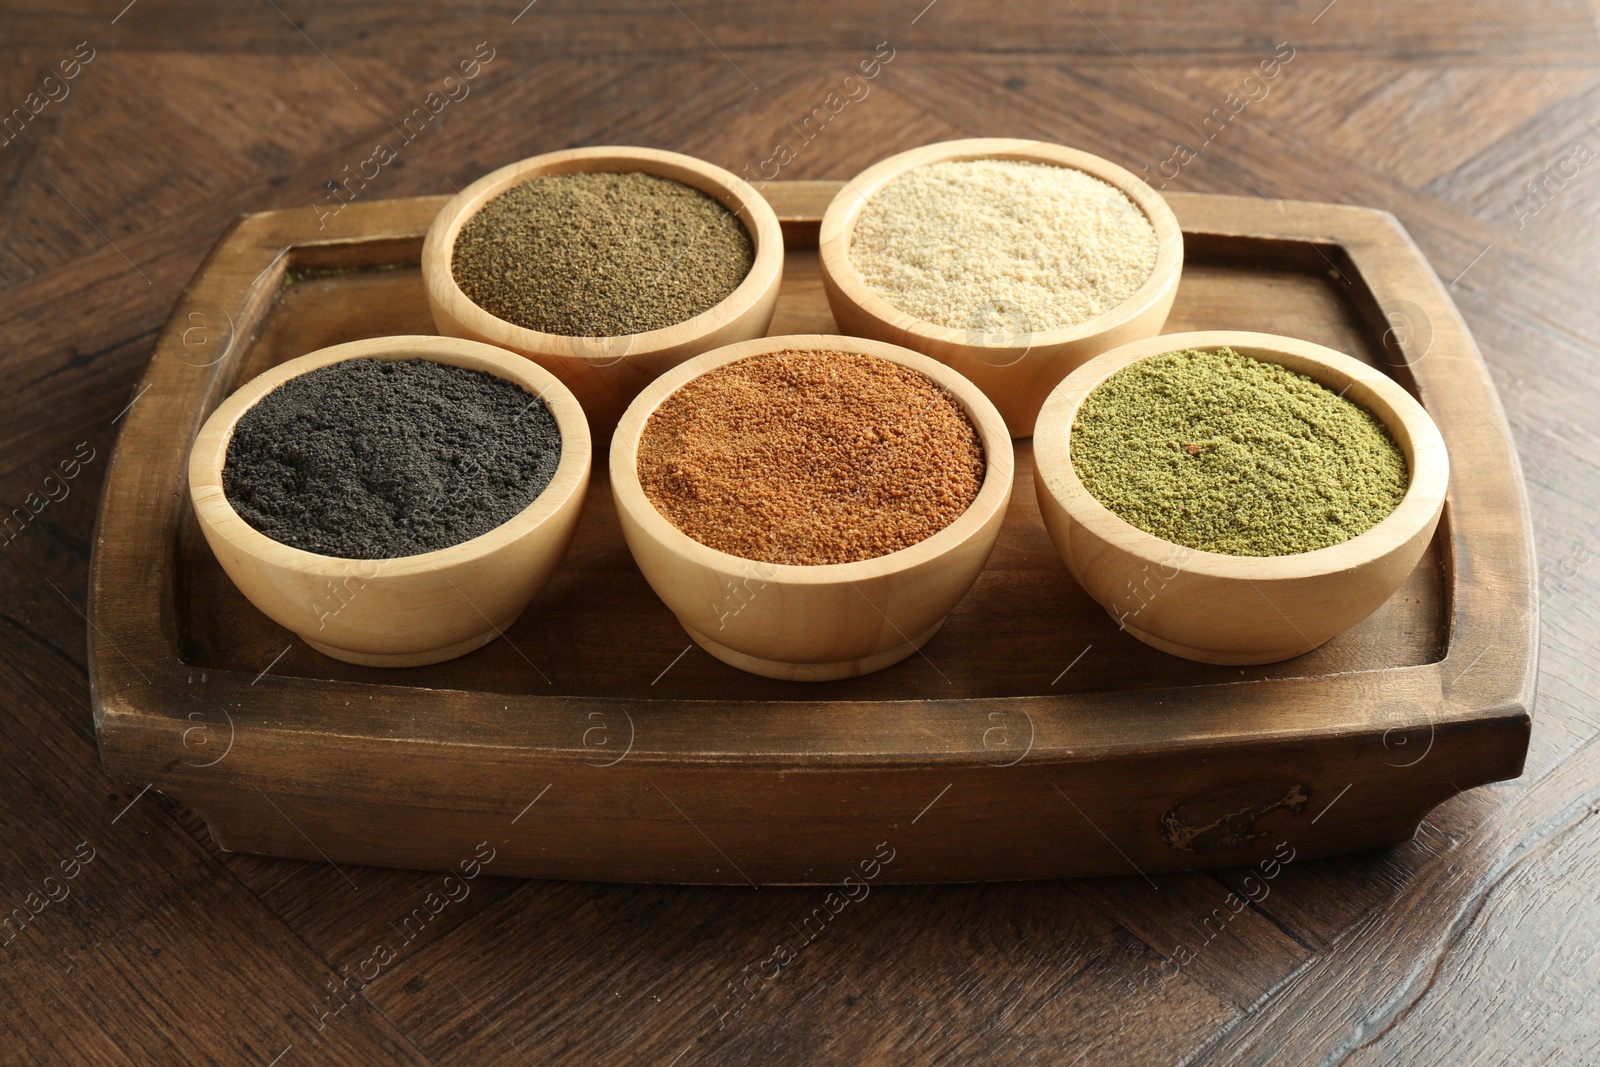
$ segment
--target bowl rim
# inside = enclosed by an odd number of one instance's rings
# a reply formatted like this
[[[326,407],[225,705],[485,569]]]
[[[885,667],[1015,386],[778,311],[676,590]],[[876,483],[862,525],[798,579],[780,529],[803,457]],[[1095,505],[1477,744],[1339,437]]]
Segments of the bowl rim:
[[[606,145],[552,151],[510,163],[485,174],[451,197],[436,215],[424,238],[420,262],[429,299],[460,325],[495,344],[514,350],[604,365],[672,349],[710,334],[756,307],[765,293],[780,282],[785,254],[781,226],[774,210],[756,188],[726,169],[682,153],[635,146]],[[735,289],[715,305],[681,322],[641,333],[585,336],[547,333],[521,326],[496,316],[471,300],[455,281],[452,267],[455,244],[462,226],[488,202],[514,186],[540,176],[585,172],[624,172],[639,171],[677,180],[710,195],[741,220],[754,245],[755,262]],[[587,342],[595,351],[581,350]]]
[[[577,399],[553,374],[522,356],[481,342],[428,335],[391,335],[348,342],[318,349],[265,370],[233,391],[207,418],[192,443],[188,465],[189,495],[199,523],[245,555],[315,577],[344,578],[353,566],[376,565],[382,578],[415,576],[488,559],[555,516],[586,488],[593,453],[587,421]],[[541,399],[555,418],[563,452],[550,482],[525,508],[489,531],[453,545],[407,556],[368,559],[325,555],[285,544],[254,528],[231,506],[221,484],[227,449],[240,418],[270,392],[294,377],[337,363],[368,358],[393,361],[419,359],[486,372],[518,385]]]
[[[851,178],[829,204],[821,223],[818,248],[823,274],[864,314],[904,334],[932,343],[980,352],[1019,348],[1043,351],[1092,338],[1117,328],[1151,310],[1178,282],[1183,264],[1183,229],[1162,195],[1130,171],[1104,157],[1056,143],[1021,138],[966,138],[933,143],[888,156]],[[971,331],[937,324],[917,317],[891,304],[867,283],[848,255],[856,223],[868,202],[884,185],[905,173],[934,163],[980,159],[1017,160],[1046,163],[1078,170],[1117,188],[1139,208],[1156,231],[1157,259],[1148,278],[1122,302],[1081,323],[1022,334],[1000,343],[974,343]]]
[[[1175,566],[1181,556],[1181,570],[1208,577],[1262,581],[1315,578],[1344,572],[1397,551],[1436,520],[1446,498],[1450,462],[1442,436],[1429,414],[1411,394],[1382,371],[1334,349],[1297,338],[1251,331],[1213,330],[1159,335],[1122,345],[1092,359],[1066,377],[1045,399],[1034,440],[1035,469],[1045,490],[1089,534],[1155,567]],[[1238,556],[1195,549],[1161,538],[1132,525],[1099,502],[1077,476],[1071,461],[1069,428],[1085,398],[1108,377],[1132,364],[1163,353],[1187,349],[1214,349],[1226,346],[1247,357],[1289,366],[1330,387],[1336,386],[1380,421],[1407,455],[1410,481],[1399,505],[1376,525],[1347,540],[1315,550],[1276,556]]]
[[[631,402],[614,432],[610,452],[611,484],[618,503],[656,542],[682,560],[714,571],[735,573],[754,567],[763,580],[790,585],[821,585],[870,581],[909,571],[943,555],[978,535],[984,526],[1010,503],[1015,461],[1010,434],[997,409],[973,383],[949,367],[915,351],[891,343],[841,335],[791,334],[763,337],[724,346],[688,360],[657,378]],[[662,402],[689,381],[719,367],[751,357],[790,349],[843,351],[879,357],[924,373],[961,405],[978,434],[985,453],[984,481],[972,503],[953,522],[921,541],[885,555],[843,563],[815,564],[782,564],[750,559],[707,546],[681,530],[655,507],[642,488],[637,469],[637,449],[648,419]]]

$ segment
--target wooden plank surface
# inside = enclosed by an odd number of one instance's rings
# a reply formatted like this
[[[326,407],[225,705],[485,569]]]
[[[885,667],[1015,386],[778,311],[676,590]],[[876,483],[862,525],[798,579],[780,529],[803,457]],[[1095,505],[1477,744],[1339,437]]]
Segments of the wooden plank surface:
[[[0,951],[0,1060],[23,1063],[623,1062],[1588,1063],[1600,1056],[1592,1021],[1597,704],[1595,336],[1597,171],[1568,163],[1580,142],[1599,152],[1600,54],[1592,6],[1580,0],[1191,4],[630,5],[602,12],[555,0],[533,6],[92,4],[78,1],[0,11],[0,109],[18,107],[86,40],[95,58],[0,151],[1,500],[39,512],[3,549],[0,890],[32,917]],[[784,179],[844,177],[885,153],[947,136],[1008,135],[1054,139],[1156,171],[1182,141],[1199,150],[1167,188],[1365,204],[1395,212],[1449,288],[1494,372],[1524,464],[1541,556],[1542,672],[1525,777],[1446,801],[1411,843],[1375,854],[1230,872],[1013,886],[881,888],[843,910],[770,981],[772,952],[821,901],[815,890],[634,888],[494,879],[492,861],[459,900],[443,897],[438,876],[220,854],[191,811],[105,777],[95,755],[85,668],[84,596],[91,525],[106,458],[161,326],[217,234],[240,212],[313,205],[483,40],[497,50],[479,79],[368,185],[370,197],[445,193],[504,161],[565,144],[642,143],[692,152],[737,171],[760,164],[881,40],[895,49],[865,98],[843,109],[781,169]],[[1296,50],[1279,75],[1205,144],[1199,126],[1282,41]],[[64,883],[61,865],[83,841],[97,856]],[[72,457],[90,456],[66,484],[58,471]]]

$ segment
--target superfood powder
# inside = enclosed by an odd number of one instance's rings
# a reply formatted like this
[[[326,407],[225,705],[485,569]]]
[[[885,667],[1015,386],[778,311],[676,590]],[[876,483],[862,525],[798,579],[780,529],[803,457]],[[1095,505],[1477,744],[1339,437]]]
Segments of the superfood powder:
[[[329,556],[358,559],[383,559],[417,554],[457,544],[492,530],[521,511],[548,486],[559,463],[562,445],[555,419],[543,402],[514,383],[485,372],[420,359],[392,361],[353,358],[294,377],[266,395],[239,419],[230,441],[222,478],[227,501],[255,529],[284,544]]]
[[[527,329],[568,336],[614,336],[650,331],[682,322],[715,306],[736,290],[755,262],[754,244],[742,221],[711,196],[682,182],[646,173],[581,172],[531,178],[490,200],[462,226],[455,243],[451,266],[455,280],[467,297],[495,316]]]
[[[745,358],[693,379],[664,400],[647,421],[638,450],[638,474],[647,497],[666,518],[695,540],[724,552],[762,562],[807,565],[851,562],[884,555],[917,543],[949,525],[970,506],[981,488],[986,465],[981,440],[962,408],[927,375],[884,359],[842,351],[788,351]]]
[[[1159,243],[1149,219],[1121,190],[1074,168],[1022,160],[976,159],[938,162],[906,172],[884,185],[867,203],[855,224],[849,257],[868,285],[890,304],[916,318],[950,328],[1014,334],[1075,326],[1117,306],[1139,289],[1154,271]]]
[[[1363,408],[1295,370],[1223,349],[1174,351],[1139,361],[1112,375],[1086,397],[1071,428],[1070,453],[1076,474],[1096,500],[1131,524],[1164,539],[1199,550],[1242,556],[1275,556],[1310,551],[1340,543],[1374,526],[1398,506],[1410,482],[1406,459],[1384,425]]]

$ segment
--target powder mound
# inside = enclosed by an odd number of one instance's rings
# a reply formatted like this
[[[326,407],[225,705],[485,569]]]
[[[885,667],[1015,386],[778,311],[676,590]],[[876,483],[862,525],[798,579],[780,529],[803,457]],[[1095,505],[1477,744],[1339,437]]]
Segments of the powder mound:
[[[988,343],[1083,323],[1122,304],[1148,280],[1156,265],[1158,242],[1152,223],[1122,191],[1079,170],[1031,161],[982,159],[938,162],[906,172],[883,186],[865,205],[854,228],[849,257],[868,285],[893,306],[926,322],[983,335]]]
[[[1070,432],[1070,455],[1078,477],[1096,500],[1134,526],[1172,542],[1203,551],[1242,556],[1276,556],[1316,550],[1348,540],[1377,524],[1398,506],[1409,485],[1408,462],[1388,431],[1369,411],[1298,372],[1225,349],[1173,351],[1134,363],[1108,378],[1085,398]]]
[[[356,358],[299,375],[270,392],[240,418],[229,444],[223,475],[224,492],[232,507],[255,529],[284,544],[336,558],[383,559],[417,554],[457,544],[492,530],[520,512],[549,485],[560,459],[562,445],[556,421],[541,399],[490,373],[417,359],[398,362]]]
[[[755,263],[754,243],[741,220],[704,192],[675,180],[639,172],[587,172],[530,178],[489,201],[464,224],[457,237],[452,258],[452,275],[467,297],[493,315],[524,328],[565,336],[618,336],[665,328],[708,310],[734,292]]]
[[[981,441],[964,410],[927,375],[878,357],[843,352],[792,350],[742,359],[693,379],[662,402],[645,425],[638,451],[638,471],[646,496],[665,517],[692,538],[720,551],[760,562],[803,565],[845,563],[882,556],[920,542],[950,524],[970,506],[981,488],[986,466]]]

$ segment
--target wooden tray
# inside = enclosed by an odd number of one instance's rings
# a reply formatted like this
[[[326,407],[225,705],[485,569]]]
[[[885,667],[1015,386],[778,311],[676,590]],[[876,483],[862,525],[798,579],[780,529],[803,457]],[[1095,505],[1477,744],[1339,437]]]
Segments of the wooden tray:
[[[324,345],[385,333],[432,332],[417,265],[423,233],[445,198],[350,204],[321,223],[309,208],[246,216],[224,235],[181,299],[160,339],[110,465],[91,567],[89,655],[96,727],[107,772],[198,808],[223,848],[334,862],[446,869],[491,842],[494,874],[691,883],[826,883],[872,868],[879,882],[1027,879],[1243,864],[1274,855],[1318,856],[1405,840],[1432,805],[1466,787],[1519,775],[1529,740],[1537,624],[1531,535],[1522,480],[1499,403],[1476,347],[1442,285],[1391,215],[1352,207],[1172,193],[1189,258],[1168,330],[1247,328],[1308,338],[1381,366],[1422,400],[1444,432],[1456,474],[1438,537],[1398,595],[1365,622],[1305,657],[1261,668],[1210,667],[1163,655],[1127,636],[1076,587],[1048,541],[1034,500],[1029,443],[1018,442],[1016,490],[1001,540],[984,574],[923,654],[868,677],[819,685],[765,680],[719,664],[691,643],[637,572],[622,541],[601,460],[573,548],[554,580],[507,637],[459,660],[425,668],[379,671],[322,658],[253,609],[225,578],[194,526],[182,473],[191,439],[223,395],[267,367]],[[818,220],[837,182],[769,184],[790,251],[773,333],[833,332],[814,252]]]

